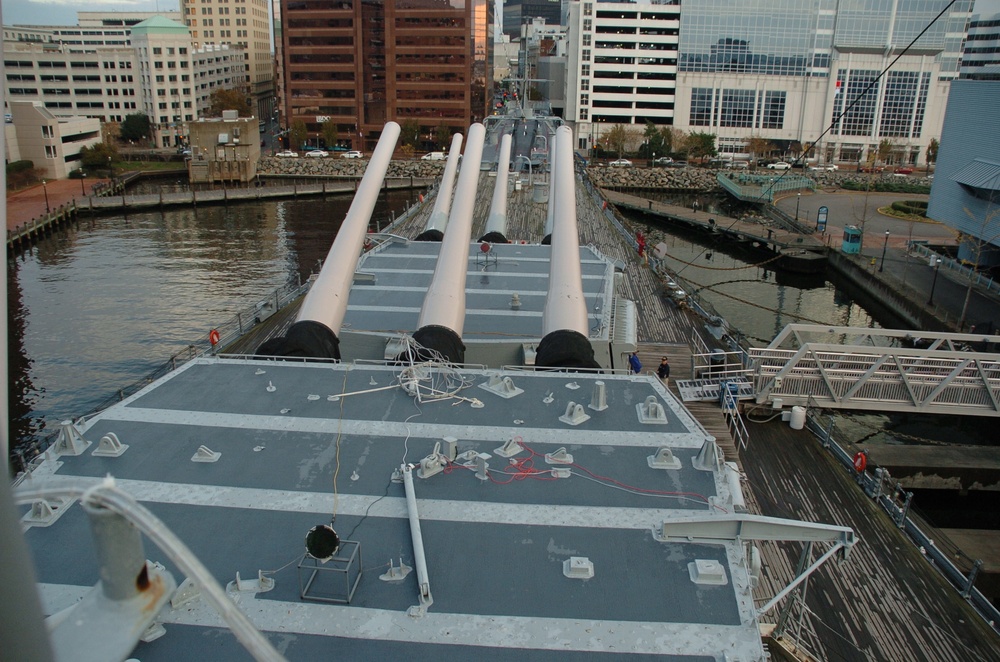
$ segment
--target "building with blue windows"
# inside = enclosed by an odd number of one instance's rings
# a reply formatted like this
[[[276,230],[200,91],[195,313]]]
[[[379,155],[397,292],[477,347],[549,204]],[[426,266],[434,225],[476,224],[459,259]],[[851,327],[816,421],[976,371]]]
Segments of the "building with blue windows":
[[[570,67],[576,65],[580,84],[584,67],[591,70],[591,85],[598,76],[597,43],[614,41],[615,95],[611,109],[591,90],[567,90],[567,119],[577,122],[578,133],[590,133],[589,123],[656,123],[715,134],[720,153],[742,154],[749,136],[762,136],[780,148],[816,143],[810,156],[821,161],[860,161],[887,139],[893,144],[891,163],[922,164],[930,139],[939,136],[950,81],[957,79],[972,1],[958,0],[938,19],[949,0],[775,0],[734,3],[724,0],[668,0],[656,3],[571,1],[570,11]],[[646,112],[643,88],[652,80],[669,83],[670,93],[656,115]],[[648,19],[633,28],[617,16],[673,12],[674,32],[662,31]],[[660,48],[664,57],[643,57]]]

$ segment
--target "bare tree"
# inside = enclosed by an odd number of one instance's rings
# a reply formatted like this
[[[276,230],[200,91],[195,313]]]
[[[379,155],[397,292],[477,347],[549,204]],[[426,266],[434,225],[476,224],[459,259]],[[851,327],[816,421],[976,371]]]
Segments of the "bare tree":
[[[755,167],[758,156],[763,156],[770,155],[775,149],[774,145],[767,139],[758,135],[752,135],[747,140],[746,148],[751,157],[751,166]]]

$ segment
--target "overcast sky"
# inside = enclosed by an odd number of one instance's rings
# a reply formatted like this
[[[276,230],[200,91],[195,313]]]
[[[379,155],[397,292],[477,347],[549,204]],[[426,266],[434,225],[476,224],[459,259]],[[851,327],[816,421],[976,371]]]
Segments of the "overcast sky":
[[[2,0],[2,21],[4,25],[18,24],[23,25],[75,25],[77,11],[160,11],[179,10],[179,0],[87,0],[86,2],[77,0]],[[977,0],[973,11],[984,14],[1000,13],[1000,0]]]

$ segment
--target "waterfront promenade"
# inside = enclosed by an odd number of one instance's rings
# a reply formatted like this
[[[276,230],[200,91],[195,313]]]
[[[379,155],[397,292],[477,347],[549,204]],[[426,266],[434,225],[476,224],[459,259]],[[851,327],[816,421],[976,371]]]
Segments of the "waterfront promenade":
[[[87,178],[86,180],[70,179],[48,181],[44,186],[41,184],[7,195],[7,231],[16,231],[36,220],[42,219],[51,211],[75,202],[79,205],[85,205],[87,199],[94,190],[109,183],[109,179]]]

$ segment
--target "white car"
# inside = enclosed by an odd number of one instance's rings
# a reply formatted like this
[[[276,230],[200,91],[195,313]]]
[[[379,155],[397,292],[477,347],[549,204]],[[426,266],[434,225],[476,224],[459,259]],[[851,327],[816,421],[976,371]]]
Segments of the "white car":
[[[283,150],[276,153],[275,157],[298,157],[298,153],[290,150]]]
[[[767,165],[767,169],[778,170],[786,170],[791,168],[790,164],[786,162],[777,162],[775,163],[771,163]]]
[[[609,165],[617,167],[632,167],[632,162],[627,159],[622,158],[612,161]]]
[[[831,172],[836,171],[839,169],[837,165],[833,164],[823,164],[819,165],[813,165],[809,167],[809,171],[827,171]]]
[[[445,160],[447,155],[442,151],[438,151],[436,152],[431,152],[421,156],[421,160],[427,160],[432,161]]]
[[[352,159],[358,159],[363,158],[363,154],[360,151],[353,150],[341,153],[341,158]]]
[[[322,150],[313,150],[306,153],[306,157],[315,158],[320,158],[329,157],[329,152]]]

